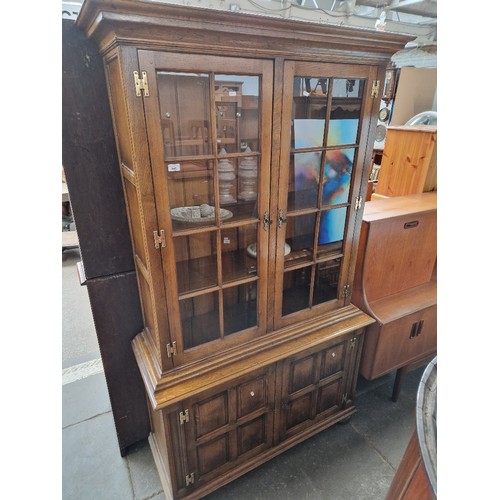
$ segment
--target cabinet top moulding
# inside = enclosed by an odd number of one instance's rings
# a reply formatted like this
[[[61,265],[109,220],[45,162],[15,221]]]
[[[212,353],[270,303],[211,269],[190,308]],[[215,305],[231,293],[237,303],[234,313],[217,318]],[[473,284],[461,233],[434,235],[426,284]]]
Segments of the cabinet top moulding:
[[[118,45],[132,45],[150,49],[172,49],[180,52],[193,51],[219,55],[232,53],[245,54],[251,57],[275,57],[284,56],[288,58],[329,61],[354,61],[370,63],[386,63],[390,57],[414,37],[369,29],[354,28],[329,24],[299,21],[252,14],[184,6],[141,0],[85,0],[76,23],[98,46],[102,55]],[[234,43],[244,41],[244,45]]]

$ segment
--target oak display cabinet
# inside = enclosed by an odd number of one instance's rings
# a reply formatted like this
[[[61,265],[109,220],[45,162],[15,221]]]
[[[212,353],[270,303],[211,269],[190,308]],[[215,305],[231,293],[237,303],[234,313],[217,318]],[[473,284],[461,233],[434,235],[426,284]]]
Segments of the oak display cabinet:
[[[365,328],[375,320],[350,303],[362,213],[380,97],[379,91],[390,56],[410,41],[406,36],[145,1],[115,0],[85,0],[76,24],[98,45],[104,61],[145,327],[134,339],[132,347],[148,394],[152,432],[149,440],[167,498],[199,498],[330,425],[348,420],[355,410],[353,400]]]

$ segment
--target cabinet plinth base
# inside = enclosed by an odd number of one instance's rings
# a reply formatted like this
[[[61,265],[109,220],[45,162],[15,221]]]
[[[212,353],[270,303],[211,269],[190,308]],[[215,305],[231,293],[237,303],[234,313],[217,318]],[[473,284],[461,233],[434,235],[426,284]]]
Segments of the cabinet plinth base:
[[[168,466],[160,450],[155,434],[152,432],[148,439],[149,443],[158,472],[165,496],[167,500],[173,500],[177,498],[182,498],[185,500],[193,500],[198,499],[207,495],[247,473],[298,444],[332,426],[337,424],[342,425],[348,424],[352,415],[358,410],[353,406],[337,415],[314,426],[286,441],[258,455],[257,457],[234,469],[217,480],[188,494],[182,494],[178,496],[173,493],[171,478],[168,470]]]

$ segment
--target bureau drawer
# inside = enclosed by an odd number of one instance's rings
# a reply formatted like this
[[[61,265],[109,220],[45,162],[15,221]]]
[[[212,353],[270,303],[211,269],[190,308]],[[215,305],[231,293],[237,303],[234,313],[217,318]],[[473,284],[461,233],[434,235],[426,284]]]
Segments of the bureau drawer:
[[[378,323],[370,326],[367,331],[362,357],[360,372],[364,377],[370,380],[378,377],[407,364],[426,354],[432,353],[437,347],[437,306],[435,305],[382,325]]]

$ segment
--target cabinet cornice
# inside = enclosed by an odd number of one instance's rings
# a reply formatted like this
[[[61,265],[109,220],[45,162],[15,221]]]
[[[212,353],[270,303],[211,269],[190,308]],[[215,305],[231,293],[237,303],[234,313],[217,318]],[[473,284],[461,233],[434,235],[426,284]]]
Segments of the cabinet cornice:
[[[218,10],[129,0],[86,0],[76,22],[98,45],[103,54],[116,45],[132,45],[144,48],[171,49],[220,54],[222,49],[226,55],[231,47],[241,56],[244,52],[253,57],[278,57],[284,55],[288,57],[326,60],[351,61],[355,58],[371,63],[384,62],[415,37],[373,30],[270,17],[255,14],[227,12]]]

